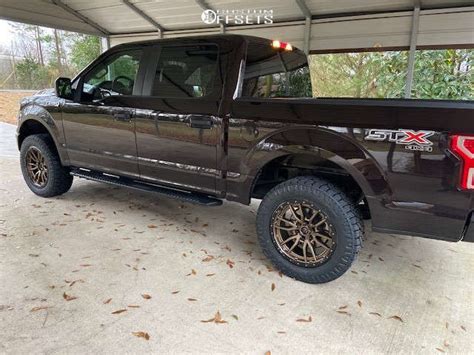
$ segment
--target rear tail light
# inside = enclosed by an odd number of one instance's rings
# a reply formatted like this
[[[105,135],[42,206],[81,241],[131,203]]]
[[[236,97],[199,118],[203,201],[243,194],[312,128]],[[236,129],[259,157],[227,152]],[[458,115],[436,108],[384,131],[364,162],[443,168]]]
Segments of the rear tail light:
[[[474,136],[453,135],[451,138],[451,142],[450,146],[451,150],[457,154],[462,160],[461,176],[460,187],[463,189],[474,189]]]

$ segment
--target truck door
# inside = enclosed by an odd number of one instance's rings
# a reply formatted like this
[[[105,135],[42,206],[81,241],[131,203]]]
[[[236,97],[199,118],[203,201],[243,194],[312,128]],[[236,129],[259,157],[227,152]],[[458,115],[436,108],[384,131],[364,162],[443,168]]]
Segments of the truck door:
[[[114,52],[100,61],[83,75],[76,84],[76,102],[66,101],[63,110],[63,124],[68,155],[72,165],[113,173],[120,175],[138,176],[138,167],[136,151],[134,115],[135,100],[141,89],[142,80],[138,79],[142,76],[144,52],[143,48],[132,48]]]
[[[221,121],[218,116],[220,99],[223,82],[218,46],[213,44],[189,44],[187,45],[162,45],[156,48],[158,59],[149,65],[144,81],[142,97],[136,113],[136,131],[138,162],[141,178],[162,184],[185,188],[212,194],[216,189],[216,179],[220,172],[217,168],[217,150]]]

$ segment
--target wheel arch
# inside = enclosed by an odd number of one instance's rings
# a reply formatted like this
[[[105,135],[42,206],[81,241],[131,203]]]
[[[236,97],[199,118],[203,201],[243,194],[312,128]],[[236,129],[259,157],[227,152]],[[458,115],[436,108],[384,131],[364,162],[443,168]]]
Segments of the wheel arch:
[[[60,147],[60,144],[58,141],[58,134],[60,134],[59,128],[52,122],[47,123],[43,120],[39,119],[35,116],[27,116],[22,118],[18,127],[17,132],[17,143],[19,151],[23,142],[28,136],[36,134],[47,134],[51,139],[54,144],[54,148],[59,156],[62,163],[66,161],[67,157],[64,151],[58,147]]]
[[[306,128],[284,129],[263,139],[250,150],[242,163],[242,169],[246,177],[246,185],[241,193],[249,200],[254,194],[254,190],[266,169],[276,163],[287,162],[293,159],[298,163],[289,166],[293,168],[310,169],[327,165],[331,169],[335,169],[346,174],[358,186],[365,197],[374,197],[389,193],[390,189],[385,175],[382,169],[375,160],[355,139],[349,138],[343,134],[326,129],[308,127]],[[300,165],[303,160],[306,164]]]

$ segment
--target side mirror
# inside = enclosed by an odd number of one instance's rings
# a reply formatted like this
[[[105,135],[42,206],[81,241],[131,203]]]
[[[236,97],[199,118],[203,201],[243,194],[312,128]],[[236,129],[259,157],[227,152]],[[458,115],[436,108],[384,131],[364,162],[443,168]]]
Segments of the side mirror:
[[[72,100],[73,98],[71,83],[71,78],[60,77],[56,79],[55,84],[55,91],[57,96],[61,98]]]

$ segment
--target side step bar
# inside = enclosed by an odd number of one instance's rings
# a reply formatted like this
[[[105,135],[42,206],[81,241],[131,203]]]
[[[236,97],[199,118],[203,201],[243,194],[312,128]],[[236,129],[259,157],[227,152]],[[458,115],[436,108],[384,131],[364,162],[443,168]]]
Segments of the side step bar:
[[[157,193],[173,199],[181,200],[186,202],[208,206],[217,206],[222,205],[222,200],[220,200],[202,193],[192,192],[185,191],[171,188],[160,185],[142,182],[129,178],[121,177],[109,174],[93,171],[86,169],[72,168],[70,174],[72,175],[89,180],[106,183],[119,186],[127,187],[139,190]]]

